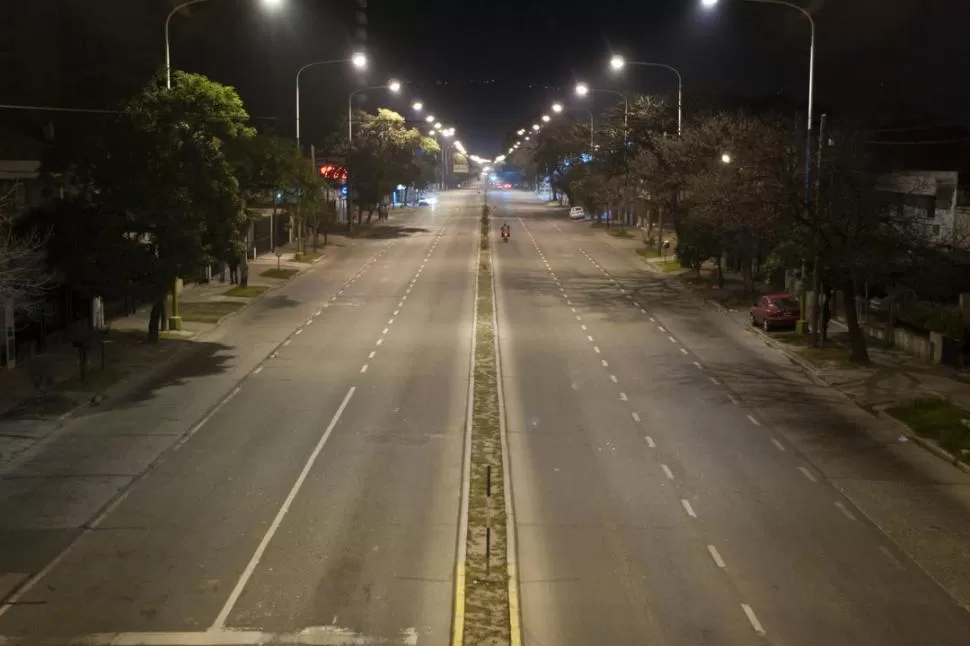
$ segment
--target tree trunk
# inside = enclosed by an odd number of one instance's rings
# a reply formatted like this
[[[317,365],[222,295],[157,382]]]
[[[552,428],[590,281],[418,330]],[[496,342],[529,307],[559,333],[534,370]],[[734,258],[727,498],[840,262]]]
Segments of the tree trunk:
[[[162,317],[164,313],[164,303],[162,299],[157,299],[153,304],[150,313],[148,332],[149,341],[157,341],[159,338],[160,325]]]
[[[813,282],[812,287],[813,291],[811,299],[810,343],[811,347],[816,348],[820,347],[820,336],[819,331],[821,320],[821,262],[819,256],[816,254],[813,261]]]
[[[855,282],[850,275],[842,280],[842,286],[845,302],[845,319],[848,331],[850,346],[850,360],[854,363],[865,365],[870,363],[864,334],[859,324],[856,302],[856,295]]]
[[[719,289],[723,289],[724,285],[723,266],[723,254],[718,254],[716,257],[716,270],[717,284]]]
[[[658,204],[657,238],[657,251],[660,256],[663,252],[663,243],[664,209],[662,204]]]
[[[751,259],[742,255],[740,267],[742,277],[743,293],[750,296],[754,291],[753,287],[752,266]]]
[[[367,223],[371,223],[373,214],[373,209],[369,209],[368,212],[367,219]]]

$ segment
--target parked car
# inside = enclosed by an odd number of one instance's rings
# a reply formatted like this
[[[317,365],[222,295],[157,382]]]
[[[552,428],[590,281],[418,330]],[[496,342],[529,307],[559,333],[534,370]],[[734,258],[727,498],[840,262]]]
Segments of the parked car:
[[[569,214],[569,218],[575,220],[580,220],[585,219],[586,215],[584,208],[581,206],[574,206],[570,208]]]
[[[776,327],[794,326],[800,317],[801,311],[799,300],[787,292],[762,295],[750,310],[750,317],[752,325],[759,327],[766,331]]]
[[[433,206],[437,203],[437,198],[431,194],[427,196],[420,197],[417,203],[419,206]]]

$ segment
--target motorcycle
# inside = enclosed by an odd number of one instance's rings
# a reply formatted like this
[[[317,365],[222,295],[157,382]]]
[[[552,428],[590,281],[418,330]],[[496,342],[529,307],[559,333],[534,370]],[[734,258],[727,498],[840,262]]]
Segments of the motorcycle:
[[[501,234],[503,242],[508,242],[510,237],[508,231],[502,231],[502,234]]]

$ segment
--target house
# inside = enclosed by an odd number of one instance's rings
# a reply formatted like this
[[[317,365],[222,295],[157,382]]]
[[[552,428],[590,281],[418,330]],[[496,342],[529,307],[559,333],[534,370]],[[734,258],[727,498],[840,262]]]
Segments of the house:
[[[970,172],[962,172],[955,170],[909,170],[888,173],[881,176],[878,185],[879,190],[897,195],[896,204],[903,214],[923,222],[924,235],[929,243],[970,249]]]

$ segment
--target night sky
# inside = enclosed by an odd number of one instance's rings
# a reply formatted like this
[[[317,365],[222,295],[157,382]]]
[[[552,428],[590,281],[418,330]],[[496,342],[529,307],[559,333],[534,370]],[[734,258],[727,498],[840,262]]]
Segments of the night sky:
[[[674,76],[662,70],[627,70],[622,78],[611,77],[606,65],[611,50],[631,58],[668,63],[682,69],[687,96],[726,94],[755,98],[780,97],[795,106],[805,105],[809,25],[799,13],[788,8],[733,0],[723,0],[712,10],[701,8],[699,0],[599,0],[585,3],[488,1],[484,2],[369,0],[367,10],[368,49],[373,64],[364,78],[344,66],[311,69],[302,79],[304,140],[320,144],[346,109],[348,91],[364,84],[380,84],[392,76],[408,82],[407,97],[389,97],[382,91],[374,92],[362,105],[370,109],[385,104],[407,114],[410,100],[420,97],[442,121],[455,126],[468,151],[489,156],[501,153],[502,139],[511,130],[534,121],[553,99],[569,99],[573,82],[582,79],[594,86],[674,94]],[[907,122],[965,124],[970,90],[970,44],[970,3],[962,0],[802,0],[817,18],[817,110],[866,116],[875,124]],[[253,116],[276,118],[260,122],[281,136],[293,136],[294,76],[297,67],[310,61],[348,56],[353,47],[356,0],[282,0],[279,9],[267,10],[256,0],[208,0],[175,17],[172,24],[173,65],[237,87]],[[105,81],[113,76],[141,78],[162,66],[162,21],[173,0],[4,0],[3,4],[27,2],[36,15],[42,6],[57,7],[64,27],[57,38],[62,65],[48,84],[44,71],[24,67],[33,84],[7,84],[5,99],[27,101],[57,85],[60,93],[46,101],[92,105],[113,100],[123,83]],[[25,47],[39,41],[23,36]]]

